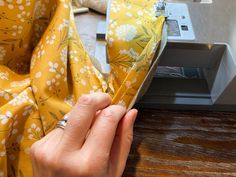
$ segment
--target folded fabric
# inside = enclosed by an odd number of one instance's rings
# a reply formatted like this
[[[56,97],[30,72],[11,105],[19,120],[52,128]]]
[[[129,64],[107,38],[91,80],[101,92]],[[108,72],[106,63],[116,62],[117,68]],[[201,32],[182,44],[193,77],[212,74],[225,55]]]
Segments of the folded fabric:
[[[107,0],[76,0],[74,1],[78,1],[78,2],[81,6],[90,8],[96,11],[101,13],[106,14],[107,8]]]
[[[159,50],[162,33],[162,29],[165,18],[161,16],[157,18],[154,11],[153,5],[157,0],[128,0],[130,1],[116,0],[112,0],[109,25],[108,48],[108,56],[111,67],[111,72],[107,79],[92,64],[90,57],[84,48],[76,32],[70,0],[47,0],[25,1],[11,0],[13,1],[0,1],[0,119],[0,176],[9,177],[17,176],[31,177],[32,173],[31,164],[29,156],[29,150],[32,144],[43,137],[53,129],[58,121],[68,112],[69,112],[76,101],[81,95],[99,91],[105,92],[110,94],[114,104],[122,104],[127,107],[132,106],[147,75],[155,60]]]

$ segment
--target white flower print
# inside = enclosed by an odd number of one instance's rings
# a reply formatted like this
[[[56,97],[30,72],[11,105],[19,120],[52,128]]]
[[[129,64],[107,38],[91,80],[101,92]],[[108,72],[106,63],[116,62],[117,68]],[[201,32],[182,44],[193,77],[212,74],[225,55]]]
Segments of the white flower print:
[[[1,150],[3,151],[0,151],[0,157],[4,157],[6,155],[6,151],[5,150]],[[5,146],[6,142],[6,139],[2,139],[1,144],[1,146]],[[0,173],[0,177],[4,177],[4,174],[1,170]]]
[[[49,69],[50,72],[55,73],[56,72],[58,67],[58,63],[52,63],[51,61],[48,63],[50,68]]]
[[[63,69],[62,67],[58,73],[57,73],[56,77],[57,79],[61,78],[62,75],[64,75],[65,71],[64,67]]]
[[[131,17],[133,16],[132,13],[128,12],[126,12],[126,16]]]
[[[57,73],[56,78],[59,79],[60,79],[62,74],[63,76],[65,72],[65,70],[66,69],[62,68],[61,67],[60,72]]]
[[[63,22],[58,26],[58,30],[61,31],[62,31],[62,29],[69,26],[69,20],[65,19],[63,19]]]
[[[2,139],[1,141],[1,145],[5,145],[6,143],[6,139]]]
[[[5,92],[0,90],[0,97],[2,97],[6,100],[9,100],[10,98],[10,97],[9,93]]]
[[[92,88],[95,90],[99,89],[98,88],[98,87],[94,85]]]
[[[112,20],[111,19],[110,26],[111,28],[115,28],[118,24],[116,21]]]
[[[30,147],[26,148],[25,147],[24,152],[25,154],[30,155]]]
[[[64,79],[62,80],[66,81],[67,79],[65,75],[65,69],[64,67],[58,68],[59,64],[58,66],[58,63],[54,63],[50,61],[49,64],[48,62],[50,68],[49,69],[50,72],[55,73],[56,73],[55,79],[54,77],[52,80],[49,80],[45,83],[49,86],[49,90],[51,90],[58,86],[59,84],[60,86],[60,81],[56,80],[59,79],[63,76],[64,76]]]
[[[123,70],[124,72],[128,72],[128,69],[127,68],[123,66],[119,66],[119,68]],[[117,74],[117,73],[116,72],[116,74]]]
[[[30,0],[26,0],[25,3],[26,6],[30,6],[31,2]]]
[[[30,12],[22,11],[21,13],[17,14],[17,16],[20,20],[21,22],[25,22],[25,20],[30,18]]]
[[[41,131],[42,131],[40,127],[39,128],[36,124],[32,123],[34,124],[31,124],[31,127],[27,129],[28,134],[28,138],[32,140],[35,139],[40,139],[41,137]]]
[[[137,20],[136,23],[138,25],[142,24],[142,21],[141,20]]]
[[[22,4],[23,1],[21,0],[17,0],[15,1],[11,0],[7,0],[3,1],[5,0],[0,0],[0,6],[8,5],[6,6],[10,9],[14,9],[15,7],[15,6],[19,8],[20,10],[24,10],[24,6],[29,6],[30,4],[30,0],[25,0],[25,4]]]
[[[42,72],[38,72],[35,74],[35,78],[40,78],[42,76]]]
[[[111,30],[109,30],[108,33],[109,35],[113,35],[113,31]]]
[[[37,56],[37,58],[41,58],[44,54],[45,53],[44,46],[42,45],[40,45],[38,49]]]
[[[114,39],[110,37],[109,39],[108,37],[108,44],[111,48],[112,47],[114,40]]]
[[[25,5],[26,6],[30,6],[31,3],[30,0],[25,0],[25,4],[22,4],[23,0],[17,0],[16,2],[20,10],[24,10]]]
[[[17,81],[11,82],[10,86],[13,87],[20,87],[25,86],[30,84],[30,79],[29,78],[21,81]]]
[[[38,19],[46,15],[46,9],[47,11],[46,7],[45,3],[44,5],[41,1],[35,1],[38,3],[34,6],[36,6],[35,15],[35,19]]]
[[[87,70],[88,75],[93,74],[94,74],[95,70],[96,71],[98,70],[93,66],[90,67],[88,66],[84,68],[88,69]]]
[[[132,47],[130,50],[125,50],[125,49],[120,51],[119,53],[122,55],[127,55],[133,59],[136,60],[138,59],[139,55]]]
[[[123,3],[122,6],[122,8],[126,8],[128,10],[132,8],[132,4]]]
[[[74,99],[72,95],[68,95],[64,100],[64,103],[69,104],[67,105],[73,106],[75,104]]]
[[[69,26],[68,38],[74,37],[73,36],[73,32],[74,32],[73,28]]]
[[[0,151],[0,157],[4,157],[6,155],[6,151],[4,150],[2,151]]]
[[[65,67],[67,64],[67,47],[66,47],[64,48],[63,48],[60,54],[61,61],[62,61]]]
[[[41,59],[41,57],[45,54],[44,45],[40,42],[36,48],[35,47],[35,51],[32,57],[30,68],[32,69],[35,65],[37,59]]]
[[[135,26],[127,24],[126,25],[122,25],[118,27],[117,27],[116,31],[116,35],[119,40],[128,41],[134,40],[133,39],[136,35],[137,34],[137,30]]]
[[[55,79],[53,79],[48,81],[45,83],[49,86],[49,90],[52,90],[56,87],[54,86],[59,86],[60,84],[60,82]]]
[[[140,16],[143,16],[144,15],[143,11],[140,10],[136,13]]]
[[[12,27],[13,29],[12,36],[16,36],[17,34],[21,34],[23,30],[23,27],[21,26],[13,25]]]
[[[68,53],[70,54],[70,58],[75,61],[78,62],[79,60],[77,56],[78,51],[74,50],[72,50]]]
[[[6,54],[6,50],[1,46],[0,47],[0,60],[1,62],[4,58]]]
[[[132,85],[131,81],[126,81],[125,86],[126,84],[127,89],[128,88]]]
[[[49,90],[53,90],[58,86],[60,85],[60,80],[57,79],[61,79],[59,78],[64,77],[63,81],[65,81],[66,83],[67,79],[65,75],[65,70],[62,66],[60,69],[57,67],[57,65],[53,64],[51,64],[51,66],[55,65],[55,66],[51,68],[51,71],[56,72],[56,74],[55,78],[51,79],[53,80],[49,80],[45,83],[49,86]],[[55,67],[56,66],[56,69]]]
[[[23,92],[9,102],[10,105],[14,106],[18,106],[25,103],[30,102],[32,103],[34,101],[30,100],[30,99],[27,92],[25,91]]]
[[[0,79],[5,80],[9,80],[8,77],[9,77],[9,73],[7,72],[0,72]]]
[[[14,9],[13,1],[11,0],[6,0],[5,3],[6,3],[8,8],[10,9]]]
[[[87,70],[87,68],[85,67],[80,69],[80,73],[84,74]]]
[[[33,109],[31,105],[30,106],[26,106],[24,109],[24,112],[21,114],[24,116],[30,115],[33,111]]]
[[[7,123],[10,118],[12,118],[13,115],[12,114],[10,111],[6,111],[6,113],[4,114],[0,114],[0,120],[2,125],[3,123],[3,125]]]
[[[121,5],[116,2],[117,1],[112,1],[111,6],[111,11],[115,12],[116,13],[120,11],[121,9]]]
[[[69,7],[68,3],[64,0],[60,0],[63,4],[64,8],[67,8],[65,9],[69,8]]]
[[[11,129],[11,134],[17,134],[18,132],[17,126],[18,124],[18,120],[17,119],[18,115],[16,115],[13,117],[13,121],[9,124],[9,129]]]
[[[38,24],[36,23],[34,26],[34,32],[35,38],[33,42],[34,42],[34,45],[37,45],[39,40],[40,40],[40,39],[46,28],[46,25]]]
[[[36,32],[41,32],[39,33],[43,32],[45,27],[39,24],[35,24],[34,29]]]
[[[50,36],[47,36],[46,39],[46,43],[51,45],[54,44],[56,37],[56,35],[54,34]]]
[[[81,78],[80,83],[84,86],[88,85],[87,84],[87,82],[82,79]]]

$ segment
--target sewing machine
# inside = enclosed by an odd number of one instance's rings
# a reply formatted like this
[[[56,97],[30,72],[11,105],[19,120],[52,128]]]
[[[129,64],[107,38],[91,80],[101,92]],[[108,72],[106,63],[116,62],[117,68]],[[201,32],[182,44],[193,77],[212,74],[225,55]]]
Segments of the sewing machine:
[[[165,13],[166,18],[166,22],[168,26],[168,43],[163,53],[160,58],[160,62],[151,84],[147,92],[137,104],[138,107],[155,108],[180,109],[198,109],[224,111],[236,111],[236,21],[235,23],[236,15],[236,4],[235,0],[227,0],[227,2],[220,0],[170,0],[166,2],[161,0],[156,5],[157,13]],[[96,57],[102,59],[104,64],[102,67],[102,72],[109,72],[109,66],[104,59],[106,55],[105,49],[105,45],[102,41],[106,39],[106,23],[103,22],[99,24],[97,35],[98,40],[96,50]]]

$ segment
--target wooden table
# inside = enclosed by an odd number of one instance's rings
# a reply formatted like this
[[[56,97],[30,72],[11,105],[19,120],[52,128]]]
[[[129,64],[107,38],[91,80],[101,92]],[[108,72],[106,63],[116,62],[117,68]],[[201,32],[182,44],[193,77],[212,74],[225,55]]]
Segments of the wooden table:
[[[126,177],[157,177],[161,176],[166,177],[188,176],[201,177],[213,177],[236,176],[236,113],[205,112],[195,111],[175,111],[153,110],[144,109],[146,110],[139,110],[139,115],[135,126],[134,135],[134,140],[131,152],[128,160],[126,169],[123,176]],[[75,16],[78,31],[86,47],[91,55],[94,55],[96,26],[99,20],[105,20],[104,16],[92,13]]]

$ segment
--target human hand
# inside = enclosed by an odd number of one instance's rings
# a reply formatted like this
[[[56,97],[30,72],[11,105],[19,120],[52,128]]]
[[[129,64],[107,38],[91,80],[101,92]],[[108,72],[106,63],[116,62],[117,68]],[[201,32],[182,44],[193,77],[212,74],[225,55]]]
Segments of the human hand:
[[[124,107],[116,105],[111,105],[111,100],[110,96],[104,93],[93,93],[95,94],[86,95],[81,97],[68,116],[69,118],[66,126],[64,130],[60,128],[56,128],[42,139],[36,142],[31,148],[31,157],[34,177],[120,177],[124,170],[131,145],[133,136],[133,126],[137,114],[137,110],[132,110],[126,113],[126,109]]]

